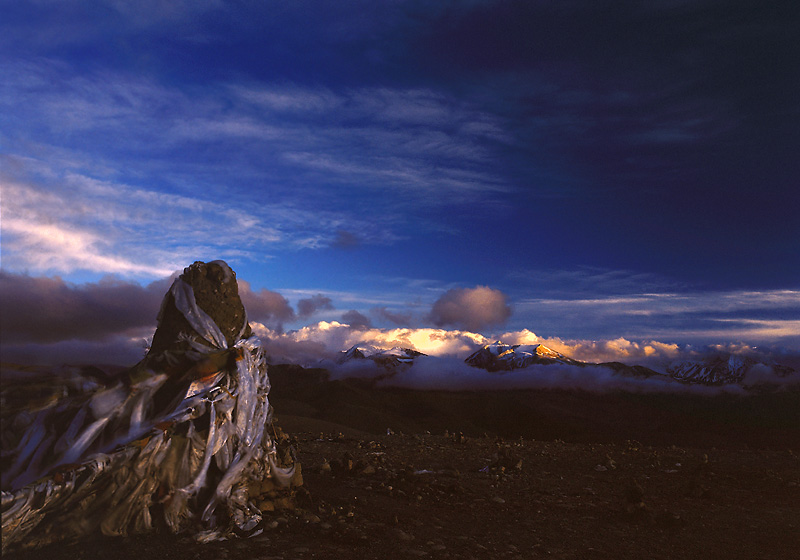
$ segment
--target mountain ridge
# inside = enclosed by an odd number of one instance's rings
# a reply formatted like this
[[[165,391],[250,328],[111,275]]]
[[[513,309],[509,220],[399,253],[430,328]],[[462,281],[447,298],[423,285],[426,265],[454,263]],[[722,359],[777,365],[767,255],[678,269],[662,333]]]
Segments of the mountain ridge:
[[[672,363],[662,373],[644,365],[631,365],[616,361],[595,363],[577,360],[541,344],[507,344],[497,340],[477,349],[463,361],[470,366],[500,375],[516,370],[524,369],[534,365],[560,365],[584,368],[592,366],[610,369],[613,375],[640,378],[661,378],[666,382],[677,382],[682,384],[712,386],[737,385],[746,388],[780,383],[797,372],[791,367],[761,362],[753,358],[734,354],[713,356],[708,358]],[[357,344],[342,352],[336,364],[342,365],[353,360],[370,360],[391,372],[412,366],[416,358],[429,356],[414,349],[398,346],[384,348],[367,344]],[[748,383],[748,373],[755,367],[763,368],[757,378]]]

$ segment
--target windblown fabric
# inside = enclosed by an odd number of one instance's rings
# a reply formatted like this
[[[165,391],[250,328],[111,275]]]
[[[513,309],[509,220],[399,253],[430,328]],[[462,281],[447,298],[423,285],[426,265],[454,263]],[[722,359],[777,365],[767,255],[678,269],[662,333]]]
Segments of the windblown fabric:
[[[174,532],[193,531],[200,540],[212,540],[230,533],[257,530],[261,517],[254,495],[268,478],[278,487],[288,487],[295,467],[280,468],[275,442],[269,431],[272,413],[268,398],[270,387],[264,353],[256,338],[245,338],[247,321],[233,344],[229,344],[215,321],[196,304],[192,286],[178,277],[167,295],[191,326],[190,332],[181,333],[182,350],[176,353],[165,352],[159,361],[144,360],[113,384],[59,398],[20,411],[3,422],[2,481],[2,547],[38,546],[70,536],[80,536],[100,530],[105,535],[123,535],[157,529]],[[152,369],[153,363],[163,363],[165,372]]]

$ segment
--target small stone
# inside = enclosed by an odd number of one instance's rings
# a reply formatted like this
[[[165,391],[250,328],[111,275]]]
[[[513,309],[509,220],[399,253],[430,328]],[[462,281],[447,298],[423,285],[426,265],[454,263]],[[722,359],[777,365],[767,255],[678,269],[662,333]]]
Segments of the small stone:
[[[304,483],[302,473],[301,464],[296,462],[294,474],[289,484],[294,487],[301,487]]]
[[[406,541],[407,542],[412,541],[416,538],[408,533],[407,533],[401,529],[397,528],[394,532],[395,537],[402,541]]]
[[[271,500],[264,500],[258,503],[258,507],[261,512],[268,512],[275,511],[275,505],[273,501]]]

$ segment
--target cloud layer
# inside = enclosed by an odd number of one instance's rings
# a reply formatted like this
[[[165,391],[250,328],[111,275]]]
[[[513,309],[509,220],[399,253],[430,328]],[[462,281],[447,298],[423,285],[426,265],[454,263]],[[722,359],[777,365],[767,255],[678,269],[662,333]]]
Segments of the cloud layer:
[[[256,332],[264,338],[276,359],[307,364],[320,359],[331,359],[354,344],[363,343],[384,347],[403,346],[436,356],[456,355],[463,358],[479,345],[498,339],[510,344],[543,344],[578,360],[590,362],[617,361],[662,367],[672,360],[695,357],[708,352],[756,354],[784,362],[797,353],[800,328],[791,317],[800,305],[800,295],[795,291],[662,294],[599,297],[579,300],[536,300],[536,316],[546,325],[549,316],[559,316],[584,323],[585,332],[602,325],[632,325],[631,318],[617,319],[619,314],[642,318],[645,322],[627,334],[608,337],[559,336],[536,334],[527,328],[502,330],[489,325],[506,319],[510,307],[503,292],[487,287],[446,289],[427,306],[418,301],[404,312],[390,310],[367,299],[365,308],[338,312],[335,307],[357,303],[357,295],[343,292],[315,293],[296,292],[297,313],[288,297],[277,291],[252,288],[250,282],[239,279],[240,295]],[[0,316],[5,356],[12,345],[25,346],[27,356],[35,355],[35,344],[54,345],[40,355],[54,358],[67,342],[79,345],[85,342],[96,350],[105,339],[120,347],[127,345],[139,351],[142,339],[152,335],[160,302],[169,285],[170,277],[143,285],[113,277],[78,285],[56,277],[33,276],[0,271]],[[292,326],[316,316],[331,317],[299,328]],[[433,318],[448,327],[432,328]],[[660,324],[660,329],[648,329],[649,324]],[[531,300],[524,300],[518,306],[531,305]],[[94,360],[94,349],[85,360]]]
[[[707,395],[715,395],[723,393],[742,395],[746,394],[745,390],[736,385],[717,387],[710,387],[680,384],[662,376],[643,379],[616,376],[611,369],[597,366],[580,367],[561,365],[533,365],[523,369],[504,373],[493,373],[469,366],[457,358],[419,357],[410,368],[400,370],[390,377],[386,378],[386,370],[370,362],[345,364],[333,371],[333,378],[359,377],[379,379],[378,384],[384,387],[399,387],[422,390],[465,391],[513,390],[528,389],[561,389],[597,392],[617,391],[621,390],[638,393],[655,393],[674,392]],[[766,372],[763,377],[769,378]]]
[[[98,342],[117,338],[117,345],[126,337],[136,335],[138,341],[152,334],[156,326],[158,311],[175,275],[144,285],[109,276],[95,283],[71,284],[58,277],[35,277],[0,270],[0,323],[5,349],[11,344],[33,345],[39,343],[46,344],[68,341],[87,341]],[[266,289],[252,290],[248,282],[239,279],[239,293],[250,319],[270,326],[280,332],[283,323],[296,317],[294,311],[287,299],[278,293]]]
[[[480,163],[489,161],[497,144],[498,119],[451,95],[429,89],[367,87],[332,89],[283,83],[231,82],[191,92],[138,75],[111,70],[77,73],[69,64],[38,59],[8,62],[0,104],[10,121],[1,134],[17,149],[2,155],[4,266],[10,270],[67,274],[79,271],[149,278],[164,276],[183,263],[203,257],[256,262],[281,251],[355,248],[363,244],[384,245],[403,238],[396,225],[409,218],[406,211],[421,203],[431,206],[482,201],[506,190],[506,181]],[[404,202],[383,197],[387,186],[408,194]],[[414,220],[421,230],[438,229],[434,220],[420,216]],[[276,194],[278,185],[290,187],[292,195]],[[35,143],[22,137],[26,131],[35,131]],[[63,129],[76,134],[64,142]]]
[[[76,286],[57,278],[32,277],[0,271],[0,308],[2,312],[2,336],[4,343],[34,342],[49,343],[63,340],[76,339],[98,341],[111,336],[140,331],[155,325],[160,303],[170,284],[169,278],[143,286],[108,277],[100,282]]]

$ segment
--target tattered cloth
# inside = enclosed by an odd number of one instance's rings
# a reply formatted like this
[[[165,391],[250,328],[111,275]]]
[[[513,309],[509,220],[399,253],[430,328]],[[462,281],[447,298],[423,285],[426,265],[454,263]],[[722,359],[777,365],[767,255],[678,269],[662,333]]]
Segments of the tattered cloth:
[[[273,414],[267,397],[270,387],[264,353],[256,338],[244,338],[248,322],[230,346],[218,326],[196,303],[192,287],[178,277],[167,294],[198,336],[182,335],[189,348],[179,356],[166,356],[171,364],[190,364],[180,372],[156,372],[143,361],[114,385],[21,411],[3,425],[2,480],[2,550],[23,542],[23,546],[38,546],[67,537],[85,535],[98,530],[107,535],[126,535],[156,528],[173,532],[193,531],[201,542],[221,538],[233,532],[256,532],[262,517],[249,490],[270,477],[277,487],[288,487],[295,467],[279,468],[275,442],[268,430]]]

